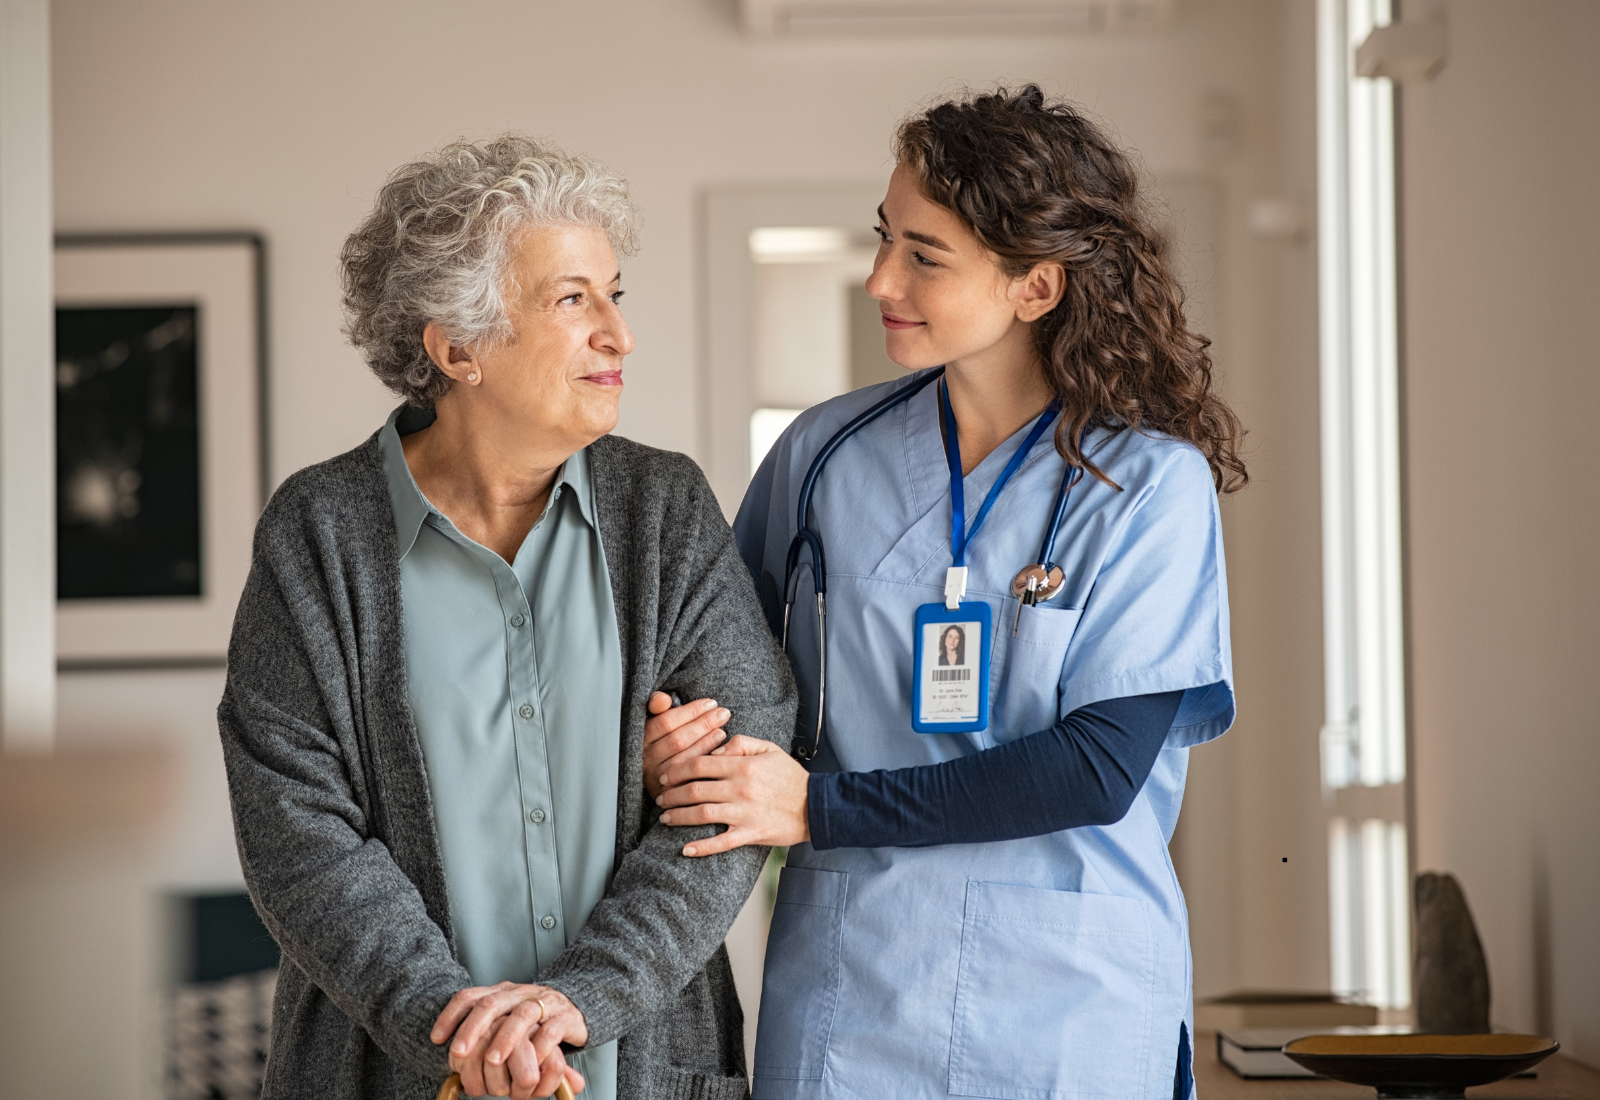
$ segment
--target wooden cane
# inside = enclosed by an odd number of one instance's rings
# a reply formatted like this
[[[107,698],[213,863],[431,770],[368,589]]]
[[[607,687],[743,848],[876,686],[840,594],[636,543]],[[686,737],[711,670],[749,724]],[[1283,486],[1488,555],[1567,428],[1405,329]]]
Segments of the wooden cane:
[[[438,1092],[436,1100],[461,1100],[462,1094],[462,1084],[459,1074],[452,1073],[447,1079]],[[564,1077],[559,1083],[554,1096],[556,1100],[576,1100],[569,1084]]]

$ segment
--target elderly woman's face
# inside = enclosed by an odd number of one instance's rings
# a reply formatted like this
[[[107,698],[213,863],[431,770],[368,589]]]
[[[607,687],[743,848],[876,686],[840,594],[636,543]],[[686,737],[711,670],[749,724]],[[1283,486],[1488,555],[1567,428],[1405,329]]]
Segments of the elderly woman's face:
[[[552,442],[563,437],[574,452],[612,430],[617,423],[622,385],[622,359],[633,350],[634,340],[617,303],[621,295],[619,266],[604,230],[572,225],[527,229],[511,265],[511,274],[520,292],[507,304],[515,338],[477,357],[483,371],[482,388]]]

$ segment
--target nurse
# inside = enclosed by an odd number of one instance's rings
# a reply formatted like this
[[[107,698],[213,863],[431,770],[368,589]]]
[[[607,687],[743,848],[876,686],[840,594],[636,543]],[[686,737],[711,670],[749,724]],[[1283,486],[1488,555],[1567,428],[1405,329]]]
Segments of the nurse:
[[[909,376],[838,398],[803,413],[763,461],[734,526],[774,632],[784,633],[802,697],[798,757],[739,736],[709,754],[715,712],[696,702],[656,715],[646,764],[658,765],[666,824],[726,823],[727,831],[683,848],[695,858],[746,844],[788,845],[768,947],[754,1069],[754,1099],[965,1096],[1063,1100],[1189,1097],[1192,1000],[1186,910],[1166,848],[1179,812],[1190,748],[1223,734],[1235,715],[1218,492],[1243,487],[1239,421],[1212,390],[1208,340],[1187,326],[1180,290],[1128,159],[1083,115],[1030,86],[948,101],[902,123],[877,228],[881,242],[867,290],[880,304],[888,354]]]

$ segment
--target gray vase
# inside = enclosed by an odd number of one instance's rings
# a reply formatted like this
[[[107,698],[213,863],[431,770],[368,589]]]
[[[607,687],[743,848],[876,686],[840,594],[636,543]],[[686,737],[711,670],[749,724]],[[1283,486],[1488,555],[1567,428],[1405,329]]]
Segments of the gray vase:
[[[1486,960],[1467,901],[1456,879],[1451,874],[1422,873],[1415,878],[1416,942],[1414,981],[1417,1027],[1422,1032],[1438,1034],[1489,1033],[1490,986]]]

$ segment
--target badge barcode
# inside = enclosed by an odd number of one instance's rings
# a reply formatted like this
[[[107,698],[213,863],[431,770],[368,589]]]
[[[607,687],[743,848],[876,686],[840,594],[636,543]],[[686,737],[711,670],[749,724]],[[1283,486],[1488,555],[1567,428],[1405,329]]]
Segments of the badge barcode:
[[[941,682],[962,681],[970,680],[972,670],[968,668],[961,668],[957,669],[937,669],[931,670],[932,681],[937,683]]]

